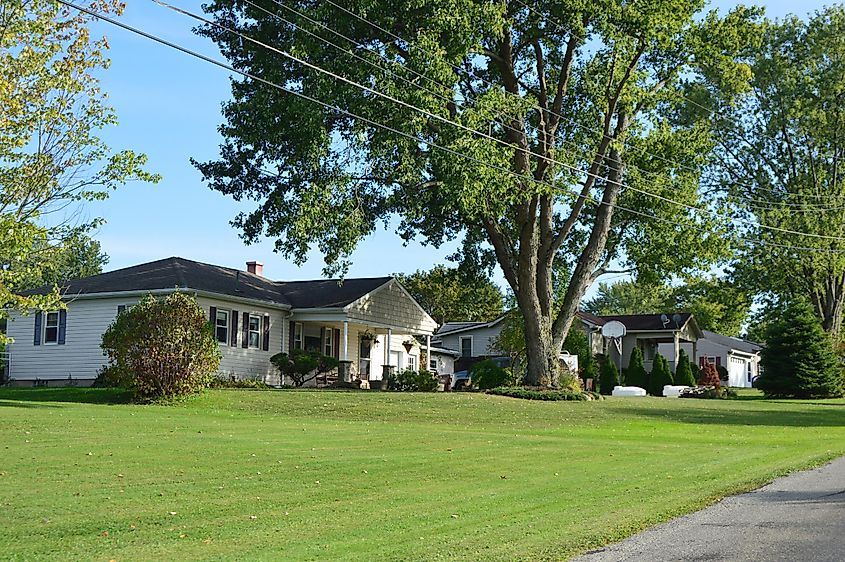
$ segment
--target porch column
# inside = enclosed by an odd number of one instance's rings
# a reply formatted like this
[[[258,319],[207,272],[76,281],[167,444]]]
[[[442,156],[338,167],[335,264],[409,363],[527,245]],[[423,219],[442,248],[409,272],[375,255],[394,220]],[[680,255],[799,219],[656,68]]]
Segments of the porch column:
[[[678,331],[675,331],[673,335],[674,355],[674,372],[677,372],[679,362],[680,344],[680,336]]]
[[[426,371],[430,370],[431,356],[431,335],[427,333],[426,338],[426,363],[424,369]]]
[[[383,365],[388,367],[390,356],[390,342],[392,335],[392,329],[388,328],[386,338],[384,349],[384,361]]]
[[[348,321],[345,320],[343,323],[343,333],[342,354],[342,360],[348,361]]]

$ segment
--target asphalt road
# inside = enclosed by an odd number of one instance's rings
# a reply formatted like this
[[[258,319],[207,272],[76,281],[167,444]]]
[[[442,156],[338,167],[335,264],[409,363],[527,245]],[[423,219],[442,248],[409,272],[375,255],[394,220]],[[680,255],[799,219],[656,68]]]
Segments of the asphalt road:
[[[755,491],[728,498],[703,510],[668,522],[642,532],[623,541],[574,559],[578,562],[643,561],[793,561],[810,562],[845,561],[845,456],[823,467],[787,476]]]

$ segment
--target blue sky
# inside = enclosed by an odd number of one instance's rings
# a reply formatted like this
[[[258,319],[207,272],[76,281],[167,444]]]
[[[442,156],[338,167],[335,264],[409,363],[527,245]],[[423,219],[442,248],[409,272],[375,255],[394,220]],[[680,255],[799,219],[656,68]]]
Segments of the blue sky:
[[[104,132],[104,137],[114,149],[129,148],[149,155],[148,168],[164,176],[158,185],[132,184],[121,188],[106,202],[88,205],[84,210],[88,217],[103,217],[108,222],[95,235],[110,258],[109,270],[173,255],[243,269],[245,260],[263,260],[267,277],[290,280],[321,277],[322,256],[314,252],[306,264],[299,268],[274,252],[270,239],[247,247],[228,223],[240,210],[250,210],[250,203],[240,204],[208,188],[188,160],[192,157],[202,161],[216,158],[220,138],[216,129],[221,122],[220,105],[230,97],[228,72],[102,22],[94,26],[94,34],[108,36],[112,66],[100,76],[121,124]],[[428,268],[445,261],[445,256],[454,250],[455,244],[436,249],[416,243],[405,246],[392,229],[379,232],[360,244],[348,276],[377,276]],[[212,43],[191,33],[193,21],[146,0],[128,0],[123,22],[220,59]],[[824,3],[813,0],[800,3],[774,0],[762,3],[772,18],[799,10],[799,16],[820,9]],[[173,0],[174,4],[199,14],[201,4],[196,0]],[[734,2],[717,1],[712,5],[724,9],[734,6]]]

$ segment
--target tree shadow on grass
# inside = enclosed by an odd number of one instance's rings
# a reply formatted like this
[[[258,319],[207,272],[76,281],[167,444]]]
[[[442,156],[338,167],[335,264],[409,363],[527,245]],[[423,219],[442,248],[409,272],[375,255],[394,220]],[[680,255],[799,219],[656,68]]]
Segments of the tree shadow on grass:
[[[813,427],[845,427],[845,412],[838,408],[839,404],[801,403],[802,406],[812,405],[817,407],[801,411],[791,410],[751,410],[698,407],[688,401],[683,408],[647,408],[631,407],[618,410],[628,415],[699,425],[752,426]],[[794,404],[789,401],[784,404]]]
[[[115,404],[127,404],[131,402],[131,393],[125,390],[110,388],[92,388],[59,387],[55,388],[0,388],[0,407],[59,407],[40,403],[44,402],[55,403]]]

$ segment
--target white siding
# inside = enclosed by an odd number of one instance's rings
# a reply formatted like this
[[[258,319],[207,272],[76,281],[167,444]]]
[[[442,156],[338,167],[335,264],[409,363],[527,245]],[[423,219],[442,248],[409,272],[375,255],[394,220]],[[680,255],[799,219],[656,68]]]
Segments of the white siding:
[[[13,314],[8,321],[8,335],[16,340],[9,347],[11,358],[10,376],[16,380],[63,380],[69,378],[87,380],[95,378],[99,369],[107,363],[100,346],[103,334],[116,316],[118,305],[130,305],[138,302],[139,296],[101,299],[81,299],[69,302],[67,308],[66,345],[34,345],[34,315],[24,316]],[[239,315],[239,346],[235,348],[221,344],[222,358],[219,373],[224,376],[262,377],[275,375],[275,370],[269,362],[269,357],[281,350],[286,331],[283,319],[285,313],[279,310],[247,304],[229,302],[225,300],[199,297],[198,302],[208,316],[210,305],[226,310],[237,310]],[[240,347],[243,311],[262,316],[266,313],[270,315],[270,346],[268,352],[258,349],[244,349]]]
[[[34,345],[34,313],[24,317],[13,313],[8,322],[8,335],[16,340],[9,347],[11,359],[10,376],[16,380],[59,380],[68,378],[90,380],[95,378],[98,370],[107,362],[100,347],[102,335],[117,315],[117,306],[137,303],[138,297],[131,298],[87,299],[69,302],[67,306],[66,344],[62,345],[48,344]]]
[[[362,298],[349,305],[347,312],[349,319],[360,323],[394,327],[395,331],[405,331],[419,334],[432,333],[437,329],[437,325],[431,317],[422,310],[397,282],[393,280]]]

